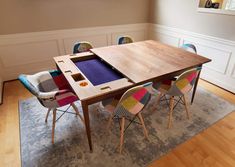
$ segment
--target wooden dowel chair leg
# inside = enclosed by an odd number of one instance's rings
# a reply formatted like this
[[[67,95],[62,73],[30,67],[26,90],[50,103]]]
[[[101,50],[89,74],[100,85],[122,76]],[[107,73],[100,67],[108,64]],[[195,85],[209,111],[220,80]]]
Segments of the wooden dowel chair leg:
[[[147,140],[149,140],[148,133],[148,132],[144,123],[143,117],[142,116],[140,112],[138,113],[138,117],[140,121],[143,128],[143,131],[145,136]]]
[[[77,116],[79,116],[79,117],[85,126],[85,123],[83,117],[81,116],[77,107],[74,103],[71,103],[72,106],[75,111]]]
[[[156,105],[158,105],[162,96],[163,96],[163,93],[160,93],[157,98]]]
[[[111,126],[113,119],[112,121],[113,117],[113,113],[111,113],[108,121],[107,128],[107,129],[110,134],[110,124]]]
[[[168,129],[171,128],[172,124],[172,117],[174,105],[174,96],[171,96],[170,99],[170,110],[168,124]]]
[[[47,124],[47,121],[49,114],[51,110],[50,108],[49,108],[46,115],[45,121]]]
[[[54,136],[55,130],[56,116],[56,109],[53,109],[53,116],[52,129],[52,144],[54,144]]]
[[[185,105],[186,115],[187,113],[187,118],[190,119],[190,115],[188,109],[188,105],[186,100],[185,95],[183,95],[184,105],[185,103],[184,107]]]
[[[124,140],[124,136],[125,122],[125,117],[122,117],[121,121],[121,125],[120,138],[120,142],[119,153],[123,152],[122,151],[122,148]]]

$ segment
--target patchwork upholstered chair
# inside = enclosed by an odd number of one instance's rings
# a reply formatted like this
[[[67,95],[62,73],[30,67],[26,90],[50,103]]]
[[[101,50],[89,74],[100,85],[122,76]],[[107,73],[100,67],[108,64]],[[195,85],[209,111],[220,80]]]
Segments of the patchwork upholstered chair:
[[[124,44],[133,43],[133,39],[131,37],[127,36],[122,36],[124,37],[120,37],[118,40],[118,45]]]
[[[159,104],[159,101],[164,98],[165,98],[166,101],[170,100],[170,110],[168,122],[168,128],[170,128],[172,124],[172,117],[173,111],[177,104],[181,103],[182,104],[186,107],[185,108],[187,115],[188,120],[190,116],[189,113],[187,103],[185,96],[185,94],[189,92],[193,87],[195,83],[201,68],[195,68],[182,73],[175,81],[174,79],[170,80],[166,80],[161,82],[158,82],[153,84],[153,88],[159,91],[160,93],[157,98],[157,104]],[[168,100],[166,95],[167,95],[170,97]],[[178,100],[175,98],[178,97]]]
[[[91,43],[84,41],[80,42],[78,42],[74,44],[73,53],[73,54],[85,52],[90,51],[90,49],[94,48],[93,47]]]
[[[58,71],[54,70],[55,71],[45,71],[37,73],[33,75],[28,75],[20,74],[19,79],[24,86],[34,95],[36,96],[39,101],[44,107],[48,108],[48,111],[46,115],[45,122],[47,122],[48,114],[49,116],[50,111],[53,111],[52,133],[52,143],[54,143],[54,138],[55,124],[56,122],[60,117],[56,120],[56,111],[60,109],[57,108],[70,104],[70,106],[72,106],[76,113],[80,118],[84,123],[84,121],[82,117],[79,113],[78,109],[74,103],[74,102],[78,100],[77,96],[74,94],[69,85],[66,79],[62,73]],[[65,113],[67,110],[63,112]]]
[[[185,50],[193,53],[197,53],[197,49],[196,49],[195,45],[187,43],[185,44],[184,44],[180,47]]]
[[[148,90],[152,88],[151,87],[152,83],[147,83],[147,84],[139,86],[137,86],[126,91],[122,96],[120,100],[114,99],[109,99],[102,102],[103,105],[105,109],[106,110],[110,112],[110,117],[109,119],[107,128],[109,129],[113,119],[115,118],[121,121],[120,140],[119,152],[121,153],[123,144],[124,142],[124,133],[131,123],[135,122],[139,123],[135,121],[136,117],[138,117],[141,125],[142,125],[143,131],[146,138],[148,139],[148,132],[147,132],[141,112],[148,103],[151,97],[151,95]],[[125,120],[130,120],[129,124],[128,124],[125,129]]]

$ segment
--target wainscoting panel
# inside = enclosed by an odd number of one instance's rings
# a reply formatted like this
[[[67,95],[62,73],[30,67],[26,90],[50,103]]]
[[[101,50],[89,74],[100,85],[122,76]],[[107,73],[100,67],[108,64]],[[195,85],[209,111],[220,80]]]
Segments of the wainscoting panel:
[[[0,64],[2,66],[1,70],[3,75],[1,80],[5,81],[17,78],[19,74],[24,73],[32,74],[39,71],[51,69],[55,67],[53,60],[53,57],[66,54],[71,54],[72,52],[73,44],[77,41],[88,41],[92,43],[96,47],[108,46],[109,45],[116,44],[117,38],[120,34],[125,34],[130,35],[137,41],[139,41],[147,39],[149,24],[141,24],[119,25],[114,26],[96,27],[75,29],[37,32],[17,34],[5,35],[0,35]]]
[[[186,31],[179,29],[164,26],[155,24],[150,24],[149,33],[150,34],[149,38],[152,39],[157,40],[170,45],[179,47],[185,43],[191,43],[195,45],[197,49],[198,54],[212,59],[212,62],[208,63],[203,66],[203,69],[201,74],[201,78],[213,83],[217,85],[230,91],[235,93],[235,42],[213,37],[195,33]]]
[[[231,77],[235,78],[235,63],[232,71]]]
[[[193,44],[197,47],[197,51],[199,55],[203,55],[203,56],[213,60],[209,63],[205,64],[204,66],[210,69],[218,72],[222,74],[226,74],[226,71],[228,67],[229,62],[231,57],[232,51],[230,50],[223,50],[219,48],[215,48],[214,46],[205,45],[193,42],[194,41],[184,40],[183,39],[183,43],[189,43]]]
[[[177,47],[179,46],[180,42],[180,38],[175,36],[163,33],[155,33],[152,35],[154,35],[153,39],[154,39],[161,42],[165,44],[171,45]]]
[[[50,41],[43,41],[27,43],[8,45],[6,45],[0,46],[0,54],[1,52],[0,58],[2,62],[3,66],[3,68],[13,68],[17,66],[26,65],[34,63],[47,61],[52,59],[55,56],[59,55],[59,51],[57,42],[56,40],[52,40]]]

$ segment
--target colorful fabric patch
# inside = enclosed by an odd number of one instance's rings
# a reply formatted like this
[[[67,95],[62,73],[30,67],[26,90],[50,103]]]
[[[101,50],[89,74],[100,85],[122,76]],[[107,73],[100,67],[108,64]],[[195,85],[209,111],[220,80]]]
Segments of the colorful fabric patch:
[[[139,101],[143,98],[147,91],[145,88],[142,89],[134,93],[133,96],[135,99]]]
[[[185,78],[183,79],[182,79],[177,82],[176,83],[177,88],[178,86],[178,89],[182,89],[188,84],[189,84],[188,80]]]
[[[191,74],[186,77],[191,84],[191,82],[195,77],[196,79],[197,73],[196,72],[192,72]]]
[[[128,111],[130,112],[130,113],[134,115],[136,115],[140,110],[141,112],[141,109],[145,106],[141,103],[136,103],[136,105]]]
[[[136,105],[138,101],[136,99],[131,96],[129,97],[122,102],[122,106],[127,110],[131,109],[132,108]]]

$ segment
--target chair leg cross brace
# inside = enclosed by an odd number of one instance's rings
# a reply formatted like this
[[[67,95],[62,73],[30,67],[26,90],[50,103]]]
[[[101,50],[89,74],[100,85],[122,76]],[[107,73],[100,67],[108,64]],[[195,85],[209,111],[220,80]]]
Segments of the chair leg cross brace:
[[[120,142],[119,153],[123,152],[122,151],[122,147],[124,142],[124,135],[126,131],[133,122],[142,125],[144,135],[147,140],[149,140],[148,135],[147,129],[146,129],[143,118],[141,114],[142,113],[139,113],[135,115],[133,119],[130,120],[130,119],[124,117],[120,118],[117,119],[119,119],[120,133]],[[126,128],[125,127],[125,119],[126,119],[130,121]],[[140,123],[135,121],[136,117],[138,117],[140,121]],[[111,120],[115,117],[114,115],[112,118],[111,116]]]
[[[168,127],[169,129],[172,125],[172,115],[174,110],[178,103],[180,103],[184,105],[185,107],[186,112],[188,120],[189,118],[190,120],[190,115],[188,109],[187,103],[186,100],[185,95],[181,95],[183,96],[180,96],[178,101],[175,100],[173,95],[172,97],[171,95],[170,100],[170,110],[168,122]],[[176,104],[173,103],[176,101]]]
[[[69,105],[69,106],[65,111],[56,109],[57,108],[53,109],[53,114],[52,129],[52,144],[54,144],[54,139],[55,127],[55,123],[66,113],[71,113],[67,111],[69,110],[68,109],[72,106],[76,113],[76,117],[78,115],[83,123],[84,125],[84,120],[81,115],[80,115],[78,110],[75,104],[73,103]],[[56,111],[64,112],[56,119]],[[47,120],[49,113],[52,109],[48,109],[48,111],[46,117],[45,122],[47,122]]]

